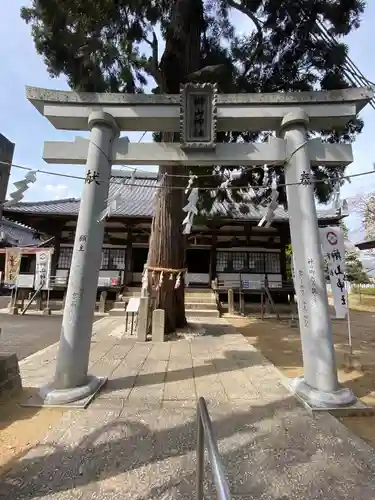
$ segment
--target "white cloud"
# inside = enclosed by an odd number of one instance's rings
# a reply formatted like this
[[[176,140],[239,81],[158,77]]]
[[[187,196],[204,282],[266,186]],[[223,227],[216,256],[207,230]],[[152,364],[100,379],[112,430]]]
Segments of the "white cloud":
[[[50,184],[45,186],[46,191],[51,194],[49,195],[55,198],[53,199],[58,199],[67,197],[68,187],[67,185],[60,184],[56,184],[54,185]]]

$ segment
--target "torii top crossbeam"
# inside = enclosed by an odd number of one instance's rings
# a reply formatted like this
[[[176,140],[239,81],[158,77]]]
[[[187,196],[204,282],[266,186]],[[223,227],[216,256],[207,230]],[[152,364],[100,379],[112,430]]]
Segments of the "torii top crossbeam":
[[[308,127],[312,130],[331,129],[342,126],[355,117],[373,96],[373,92],[365,88],[340,89],[342,90],[285,93],[221,94],[217,95],[217,127],[218,131],[229,130],[243,131],[278,130],[283,118],[297,107],[302,108],[309,117]],[[180,120],[180,95],[113,94],[79,93],[69,91],[58,91],[26,86],[26,96],[39,112],[47,118],[55,128],[63,130],[89,130],[88,117],[92,111],[100,110],[113,116],[120,130],[129,131],[178,131]]]

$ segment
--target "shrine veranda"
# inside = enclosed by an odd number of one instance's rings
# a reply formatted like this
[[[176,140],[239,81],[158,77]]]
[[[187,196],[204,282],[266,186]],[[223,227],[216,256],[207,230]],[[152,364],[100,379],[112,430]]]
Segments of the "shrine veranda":
[[[89,139],[78,137],[74,142],[46,142],[43,157],[47,163],[86,165],[83,189],[77,219],[56,370],[54,380],[41,389],[40,394],[45,404],[58,405],[91,397],[106,381],[88,374],[92,325],[100,270],[103,260],[102,244],[111,219],[104,224],[99,220],[106,209],[113,165],[207,165],[250,166],[277,165],[284,168],[291,242],[293,249],[293,267],[299,279],[296,285],[304,370],[304,376],[290,381],[290,389],[310,405],[325,409],[354,404],[356,398],[350,390],[339,386],[336,363],[314,192],[312,166],[345,167],[353,161],[351,144],[325,144],[319,139],[308,139],[308,131],[337,130],[352,121],[374,95],[370,90],[357,88],[320,92],[220,95],[213,84],[186,84],[178,95],[84,94],[27,88],[27,97],[40,113],[58,130],[90,131]],[[244,275],[261,279],[266,274],[273,274],[280,283],[286,268],[281,264],[285,254],[282,250],[288,242],[285,229],[281,231],[276,208],[269,232],[259,231],[254,220],[245,224],[239,215],[228,221],[215,217],[210,222],[194,216],[195,234],[190,235],[196,247],[210,237],[210,257],[206,249],[208,273],[203,273],[209,285],[214,274],[245,270]],[[244,131],[274,131],[276,135],[264,143],[216,144],[216,131]],[[131,144],[127,137],[120,137],[121,131],[139,131],[180,132],[180,143]],[[140,217],[139,196],[130,190],[123,201],[124,210],[123,217]],[[137,255],[132,226],[127,228],[126,245],[131,241],[130,253]],[[20,204],[11,210],[32,217],[28,204]],[[60,205],[60,212],[72,217],[72,207],[67,203]],[[60,239],[66,230],[64,218],[60,213],[61,226],[58,231]],[[178,270],[168,269],[177,286],[179,281]],[[48,202],[40,215],[48,216]],[[145,294],[141,300],[147,301],[148,290],[144,289]],[[203,247],[188,251],[204,251]],[[60,262],[62,245],[60,240]],[[202,253],[199,263],[204,261]]]
[[[229,207],[226,203],[213,205],[217,215],[197,218],[191,234],[187,236],[186,257],[190,287],[210,288],[215,277],[225,286],[234,286],[242,281],[245,290],[259,290],[267,273],[271,288],[281,289],[288,279],[285,248],[290,242],[288,213],[280,206],[276,212],[272,228],[257,227],[265,211],[264,207],[253,207],[250,214],[241,214],[239,205]],[[157,181],[157,174],[140,172],[132,179],[131,174],[114,170],[113,183],[124,182],[140,184],[140,188],[122,185],[121,203],[116,212],[105,220],[104,238],[99,276],[100,288],[112,290],[115,295],[125,286],[140,286],[144,265],[147,261],[148,241],[151,229],[151,219],[154,209],[153,198]],[[41,202],[22,203],[4,208],[4,216],[33,228],[38,232],[55,239],[50,243],[53,247],[51,276],[58,278],[59,286],[52,292],[51,297],[61,298],[67,285],[68,272],[71,266],[75,231],[79,207],[79,200],[64,199]],[[329,208],[318,213],[320,226],[337,225],[342,215]],[[35,255],[25,255],[22,261],[21,274],[35,273]],[[0,270],[4,271],[5,257],[0,254]],[[118,184],[112,184],[111,191],[118,189]],[[279,295],[275,299],[286,298]]]

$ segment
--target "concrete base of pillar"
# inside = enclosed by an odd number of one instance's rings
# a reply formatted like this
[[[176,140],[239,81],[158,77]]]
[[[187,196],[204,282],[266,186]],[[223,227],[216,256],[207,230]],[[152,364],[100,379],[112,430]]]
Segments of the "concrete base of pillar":
[[[8,308],[8,310],[9,314],[14,315],[18,315],[18,307],[14,306],[12,306]]]
[[[305,382],[303,377],[296,377],[298,378],[288,380],[288,386],[292,393],[300,399],[303,403],[307,403],[310,409],[314,410],[315,409],[326,410],[328,411],[332,409],[346,407],[355,404],[357,399],[351,390],[347,388],[340,388],[339,390],[331,392],[326,392],[317,390],[311,387]]]
[[[86,408],[98,392],[104,385],[107,381],[107,378],[93,376],[89,375],[87,378],[87,382],[85,385],[69,389],[55,389],[52,384],[45,386],[41,388],[38,395],[32,397],[26,402],[21,405],[23,406],[40,407],[56,407],[79,408]]]
[[[52,315],[51,314],[51,308],[44,308],[42,314],[46,316]]]

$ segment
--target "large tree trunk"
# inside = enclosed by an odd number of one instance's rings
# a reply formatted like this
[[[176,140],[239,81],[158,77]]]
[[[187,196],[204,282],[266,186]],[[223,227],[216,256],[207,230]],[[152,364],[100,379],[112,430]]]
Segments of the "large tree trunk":
[[[181,169],[177,167],[167,167],[159,166],[159,177],[162,186],[158,191],[156,197],[156,213],[152,223],[151,236],[148,264],[152,267],[176,269],[183,269],[185,262],[184,241],[181,224],[182,220],[182,210],[184,195],[184,191],[180,189],[172,189],[179,184],[181,185],[181,179],[163,175],[181,173]],[[164,272],[162,285],[157,291],[155,287],[160,277],[160,273],[156,273],[155,280],[151,279],[152,293],[156,299],[156,307],[164,309],[166,318],[165,331],[169,333],[186,324],[184,302],[184,280],[182,279],[179,287],[175,288],[177,274],[172,275],[174,279],[170,279],[170,273]]]
[[[187,170],[183,167],[175,167],[159,166],[159,178],[162,186],[158,191],[156,198],[156,213],[152,224],[148,262],[149,267],[180,269],[185,268],[185,241],[182,232],[182,222],[184,215],[182,209],[185,203],[186,197],[183,189],[173,189],[173,187],[184,186],[186,179],[171,177],[167,175],[185,174]],[[163,83],[161,91],[165,93],[175,94],[179,93],[180,84],[186,81],[187,76],[200,68],[200,43],[203,26],[203,7],[202,0],[176,0],[173,9],[170,26],[167,33],[165,50],[161,60],[160,67]],[[175,280],[169,280],[169,273],[164,273],[163,285],[157,290],[153,289],[155,296],[155,307],[164,309],[166,321],[165,328],[166,333],[172,332],[176,329],[186,325],[184,298],[184,282],[182,278],[180,288],[174,288]],[[179,134],[163,133],[162,142],[179,141]],[[159,272],[155,281],[159,279]]]

